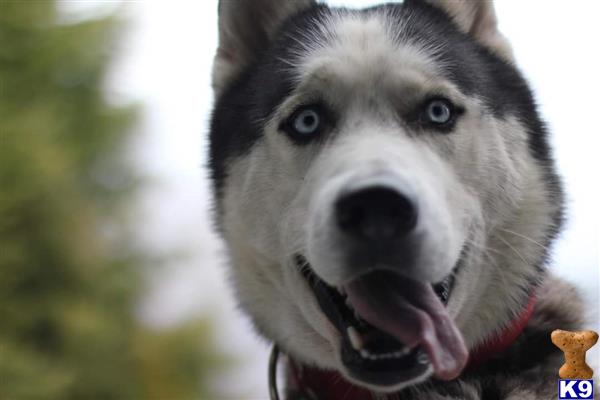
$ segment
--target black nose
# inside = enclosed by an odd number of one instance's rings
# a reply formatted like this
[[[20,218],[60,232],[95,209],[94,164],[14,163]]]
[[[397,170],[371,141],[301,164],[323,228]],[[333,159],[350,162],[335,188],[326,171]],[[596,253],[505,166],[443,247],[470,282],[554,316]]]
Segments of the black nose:
[[[413,230],[417,222],[417,209],[405,195],[391,188],[377,186],[363,189],[345,195],[336,202],[336,211],[337,223],[342,231],[359,239],[372,241],[393,240],[404,236]]]

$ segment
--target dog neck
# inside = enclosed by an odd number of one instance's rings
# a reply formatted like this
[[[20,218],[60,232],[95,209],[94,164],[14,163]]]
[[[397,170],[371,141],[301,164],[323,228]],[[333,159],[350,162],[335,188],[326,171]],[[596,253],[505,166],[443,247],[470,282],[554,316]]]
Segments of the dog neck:
[[[386,396],[376,395],[370,391],[355,385],[347,381],[337,371],[328,371],[306,366],[299,364],[292,359],[288,357],[286,376],[287,374],[287,398],[294,399],[298,398],[317,399],[327,399],[372,400],[386,398]],[[499,356],[512,345],[522,332],[528,323],[533,313],[536,300],[535,293],[532,292],[527,303],[520,313],[499,332],[484,340],[470,351],[469,362],[465,370],[468,371],[490,359]]]

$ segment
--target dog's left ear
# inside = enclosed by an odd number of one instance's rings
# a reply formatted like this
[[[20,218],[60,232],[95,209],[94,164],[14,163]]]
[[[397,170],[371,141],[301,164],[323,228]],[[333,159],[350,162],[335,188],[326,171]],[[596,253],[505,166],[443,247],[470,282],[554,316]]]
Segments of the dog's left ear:
[[[446,12],[454,21],[462,31],[469,34],[479,42],[490,49],[505,60],[511,62],[514,60],[511,46],[508,41],[498,29],[498,24],[493,0],[424,0],[428,3]]]

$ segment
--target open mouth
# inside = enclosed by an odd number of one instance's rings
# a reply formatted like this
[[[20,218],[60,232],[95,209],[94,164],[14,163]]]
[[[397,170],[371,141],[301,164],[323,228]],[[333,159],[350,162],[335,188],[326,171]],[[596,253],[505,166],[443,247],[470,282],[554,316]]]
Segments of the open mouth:
[[[454,273],[449,274],[441,283],[432,285],[411,280],[389,271],[376,271],[359,278],[340,288],[334,288],[323,281],[314,273],[306,259],[301,255],[296,255],[296,263],[312,289],[323,312],[340,333],[342,338],[341,356],[342,362],[351,376],[359,381],[378,386],[395,386],[423,380],[432,370],[438,378],[449,380],[459,375],[467,360],[467,351],[461,336],[445,308],[451,293],[454,281]]]

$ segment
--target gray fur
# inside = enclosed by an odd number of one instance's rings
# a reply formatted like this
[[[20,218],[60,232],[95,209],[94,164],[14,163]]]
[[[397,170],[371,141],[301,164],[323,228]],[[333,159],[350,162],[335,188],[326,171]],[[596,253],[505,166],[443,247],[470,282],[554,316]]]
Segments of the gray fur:
[[[255,60],[256,56],[268,46],[274,34],[285,19],[302,9],[314,4],[314,0],[288,0],[284,1],[276,0],[220,0],[219,5],[219,45],[213,68],[213,88],[216,94],[220,93],[226,84],[238,72]]]
[[[406,388],[398,398],[469,399],[500,398],[547,399],[554,388],[560,353],[551,346],[529,356],[529,361],[520,358],[520,352],[550,341],[549,330],[578,328],[578,303],[565,285],[546,275],[544,267],[552,240],[562,224],[562,193],[542,123],[527,85],[512,63],[510,48],[498,29],[492,1],[406,0],[404,6],[390,5],[359,12],[317,6],[310,1],[232,0],[220,3],[220,47],[216,56],[213,80],[217,98],[211,129],[211,165],[217,204],[217,220],[230,256],[232,281],[241,307],[250,315],[258,331],[301,363],[346,372],[341,362],[339,334],[324,315],[293,260],[296,253],[305,254],[317,275],[334,287],[351,278],[348,245],[333,226],[332,205],[341,193],[361,184],[381,182],[412,194],[422,207],[418,261],[403,272],[416,280],[437,283],[460,262],[448,308],[469,349],[499,331],[524,307],[532,289],[539,294],[535,315],[520,340],[505,356],[501,369],[491,362],[477,374],[466,372],[460,380],[439,384],[428,376],[419,377],[423,386],[365,387],[386,393]],[[320,141],[299,146],[280,127],[293,111],[316,98],[328,106],[337,121]],[[409,113],[431,93],[449,98],[466,110],[453,132],[431,132],[416,126]]]
[[[511,48],[505,37],[500,32],[497,26],[498,24],[494,7],[492,0],[483,0],[479,1],[465,0],[426,0],[434,6],[440,8],[450,15],[461,29],[492,50],[505,59],[512,61],[513,57]]]

